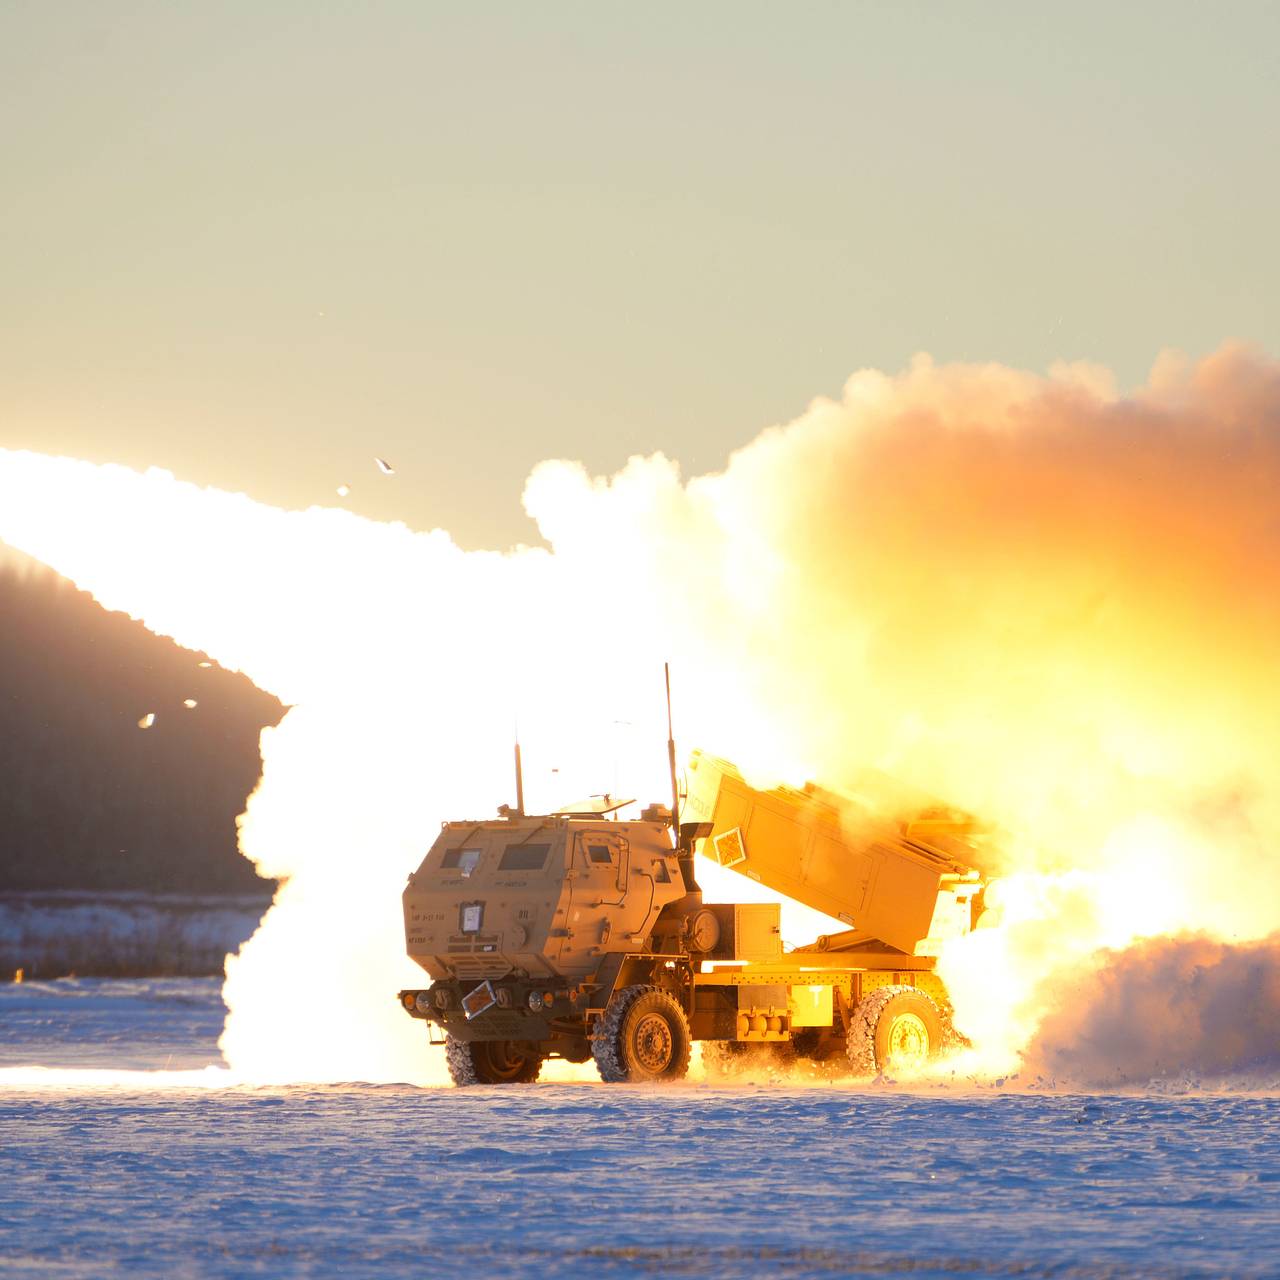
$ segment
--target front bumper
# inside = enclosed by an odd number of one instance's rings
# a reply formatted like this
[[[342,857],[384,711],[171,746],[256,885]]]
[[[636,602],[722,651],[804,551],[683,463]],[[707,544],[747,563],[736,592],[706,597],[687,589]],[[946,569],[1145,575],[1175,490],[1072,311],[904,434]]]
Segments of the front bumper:
[[[486,1002],[479,989],[486,983],[445,980],[424,989],[406,989],[398,992],[397,1000],[410,1016],[437,1025],[455,1039],[467,1042],[501,1040],[548,1041],[562,1029],[553,1025],[554,1020],[574,1017],[575,1013],[568,990],[517,980],[492,981],[493,1003],[469,1017],[463,1002],[474,995],[472,1006]],[[530,995],[540,996],[540,1008],[530,1008]]]

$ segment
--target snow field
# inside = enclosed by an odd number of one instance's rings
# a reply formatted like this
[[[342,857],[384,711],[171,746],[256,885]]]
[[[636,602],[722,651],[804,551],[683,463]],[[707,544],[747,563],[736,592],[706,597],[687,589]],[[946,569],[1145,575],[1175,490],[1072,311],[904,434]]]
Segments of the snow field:
[[[219,1090],[100,1088],[5,1088],[0,1075],[0,1271],[13,1276],[121,1277],[536,1276],[865,1276],[1262,1277],[1280,1274],[1280,1100],[1273,1095],[1099,1096],[769,1086],[642,1088],[577,1083],[459,1090],[365,1085]],[[209,982],[88,983],[0,988],[0,1063],[162,1068],[170,1055],[189,1069],[210,1063],[222,1007]],[[89,1055],[84,1039],[111,1022],[117,1037]]]

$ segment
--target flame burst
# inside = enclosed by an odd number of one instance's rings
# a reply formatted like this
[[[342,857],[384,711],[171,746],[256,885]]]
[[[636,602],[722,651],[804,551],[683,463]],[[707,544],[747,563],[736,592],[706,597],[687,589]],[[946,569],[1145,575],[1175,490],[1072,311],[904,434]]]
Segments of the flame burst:
[[[1280,620],[1280,365],[1233,345],[1195,365],[1163,356],[1143,390],[1120,397],[1103,370],[1071,365],[1042,378],[998,366],[935,366],[922,357],[898,377],[862,371],[843,392],[734,453],[723,473],[684,480],[665,457],[636,458],[608,481],[562,461],[538,466],[524,498],[550,549],[468,554],[442,532],[419,533],[329,509],[287,512],[148,472],[0,451],[0,536],[161,633],[214,654],[293,706],[263,738],[264,776],[241,821],[241,847],[265,874],[286,879],[258,935],[228,964],[223,1049],[236,1078],[259,1080],[431,1080],[444,1073],[391,996],[415,975],[402,953],[399,889],[442,819],[489,815],[507,795],[510,728],[520,719],[532,806],[606,789],[653,800],[664,796],[659,660],[674,660],[681,737],[740,763],[756,781],[840,781],[869,764],[990,819],[1012,835],[986,927],[949,947],[941,962],[979,1071],[1046,1061],[1034,1038],[1073,987],[1143,940],[1195,930],[1234,945],[1265,937],[1280,925],[1280,683],[1275,669]]]

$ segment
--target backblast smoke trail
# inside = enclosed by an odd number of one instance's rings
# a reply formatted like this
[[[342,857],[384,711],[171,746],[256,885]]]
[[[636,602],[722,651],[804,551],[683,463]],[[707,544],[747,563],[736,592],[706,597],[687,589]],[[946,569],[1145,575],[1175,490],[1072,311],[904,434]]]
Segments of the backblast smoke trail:
[[[1027,1054],[1025,1069],[1043,1079],[1093,1087],[1142,1085],[1156,1078],[1171,1076],[1197,1083],[1223,1081],[1274,1089],[1280,1075],[1280,940],[1232,945],[1198,937],[1149,939],[1118,954],[1097,956],[1074,1000],[1059,1002],[1044,1020]]]
[[[233,1070],[257,1079],[424,1079],[436,1066],[390,997],[404,978],[397,894],[441,818],[488,814],[506,794],[512,709],[519,711],[536,805],[614,786],[599,773],[603,742],[628,794],[661,798],[664,730],[654,672],[668,654],[677,673],[681,738],[739,761],[757,782],[843,779],[870,764],[991,820],[1008,833],[1006,861],[986,927],[947,950],[942,965],[979,1070],[1047,1060],[1034,1035],[1066,982],[1109,971],[1124,982],[1136,941],[1193,931],[1228,947],[1263,939],[1280,925],[1280,683],[1274,676],[1280,613],[1280,365],[1233,345],[1195,365],[1162,356],[1146,388],[1122,397],[1095,367],[1061,367],[1046,379],[998,366],[935,366],[922,357],[898,377],[859,372],[843,393],[735,452],[723,473],[684,480],[666,458],[635,459],[608,481],[558,461],[535,469],[525,499],[551,550],[464,554],[442,533],[418,534],[329,510],[287,513],[148,473],[0,452],[0,536],[66,573],[105,603],[241,669],[294,707],[264,739],[264,776],[241,824],[244,852],[286,883],[258,935],[229,966],[224,1047]]]

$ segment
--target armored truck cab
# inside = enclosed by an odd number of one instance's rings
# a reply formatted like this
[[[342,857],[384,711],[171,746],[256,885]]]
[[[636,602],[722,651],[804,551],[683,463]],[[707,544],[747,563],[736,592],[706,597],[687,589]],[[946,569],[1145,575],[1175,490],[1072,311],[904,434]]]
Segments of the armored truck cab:
[[[584,1062],[590,1055],[585,1016],[598,992],[614,982],[627,956],[652,953],[664,910],[689,898],[666,810],[653,806],[640,821],[621,821],[599,813],[569,812],[539,817],[511,816],[493,821],[448,822],[407,885],[403,897],[408,954],[435,980],[429,990],[412,993],[412,1011],[437,1023],[453,1041],[470,1046],[505,1042],[499,1050],[454,1049],[454,1058],[497,1052],[508,1065],[501,1078],[520,1078],[534,1060],[553,1055]],[[495,1063],[487,1060],[479,1067],[481,1079],[495,1074]]]

